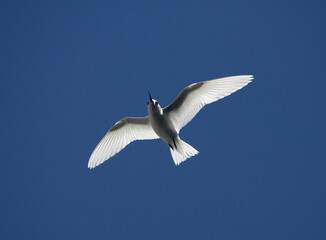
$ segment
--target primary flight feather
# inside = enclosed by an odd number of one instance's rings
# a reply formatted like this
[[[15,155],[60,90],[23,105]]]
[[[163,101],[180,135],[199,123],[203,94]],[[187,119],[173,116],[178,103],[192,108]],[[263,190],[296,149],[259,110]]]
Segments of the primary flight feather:
[[[195,155],[199,152],[188,144],[179,138],[179,132],[188,122],[192,120],[199,111],[203,107],[207,104],[214,102],[242,88],[252,81],[253,75],[236,76],[228,77],[195,83],[190,85],[182,90],[175,100],[169,105],[162,109],[157,101],[149,95],[150,100],[147,105],[149,116],[137,118],[129,117],[123,119],[119,121],[112,127],[98,144],[91,155],[88,164],[88,168],[93,168],[101,164],[119,152],[131,142],[137,140],[145,140],[161,138],[170,148],[171,154],[175,164],[178,165],[190,157]]]

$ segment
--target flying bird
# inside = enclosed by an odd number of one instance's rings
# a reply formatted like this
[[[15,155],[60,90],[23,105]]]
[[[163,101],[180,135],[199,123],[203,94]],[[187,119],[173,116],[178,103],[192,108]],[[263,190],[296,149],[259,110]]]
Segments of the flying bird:
[[[161,108],[159,103],[149,95],[149,101],[147,104],[148,112],[148,116],[144,117],[126,117],[119,121],[112,127],[98,144],[91,155],[88,164],[88,168],[94,168],[115,155],[133,141],[138,140],[148,140],[161,138],[169,147],[174,162],[177,166],[182,162],[198,153],[198,151],[187,143],[180,139],[179,134],[180,130],[189,122],[193,119],[198,112],[206,105],[225,97],[249,84],[254,77],[251,75],[241,75],[200,82],[192,84],[182,90],[175,100],[165,108]]]

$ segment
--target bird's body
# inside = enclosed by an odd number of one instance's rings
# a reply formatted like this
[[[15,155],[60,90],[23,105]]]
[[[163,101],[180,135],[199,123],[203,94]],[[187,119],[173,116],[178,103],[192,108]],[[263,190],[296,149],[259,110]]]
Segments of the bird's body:
[[[211,80],[192,84],[185,88],[171,104],[162,109],[157,101],[150,97],[147,108],[149,116],[141,118],[125,118],[117,122],[108,132],[96,147],[93,152],[89,160],[88,167],[93,168],[97,166],[116,154],[131,142],[137,140],[155,139],[160,138],[170,147],[172,157],[176,165],[178,165],[190,157],[195,155],[199,152],[188,144],[180,139],[179,132],[200,110],[205,105],[216,101],[240,89],[249,83],[254,78],[250,75],[244,75]]]
[[[150,102],[148,102],[149,121],[154,131],[170,148],[171,154],[176,165],[179,165],[183,161],[192,156],[196,155],[199,152],[188,144],[181,140],[175,127],[173,123],[166,112],[160,107],[159,103],[150,97]]]
[[[160,106],[156,100],[153,100],[153,102],[149,102],[148,105],[149,121],[155,133],[170,146],[173,142],[173,139],[175,139],[179,136],[171,120],[164,113]]]

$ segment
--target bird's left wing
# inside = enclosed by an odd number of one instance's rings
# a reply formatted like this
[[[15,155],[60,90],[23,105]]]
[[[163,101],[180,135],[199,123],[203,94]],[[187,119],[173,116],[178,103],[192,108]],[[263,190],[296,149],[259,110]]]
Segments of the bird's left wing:
[[[169,105],[164,109],[164,113],[171,119],[177,131],[177,132],[190,121],[191,121],[196,114],[207,104],[214,102],[242,88],[248,84],[253,79],[253,75],[242,75],[238,76],[227,77],[208,81],[199,82],[192,84],[187,87],[183,89],[176,99]]]
[[[105,161],[119,152],[124,148],[131,142],[137,140],[144,140],[155,139],[159,138],[152,128],[149,121],[149,117],[135,118],[128,118],[123,119],[119,121],[112,127],[98,144],[91,155],[88,164],[88,168],[93,168],[101,164]]]

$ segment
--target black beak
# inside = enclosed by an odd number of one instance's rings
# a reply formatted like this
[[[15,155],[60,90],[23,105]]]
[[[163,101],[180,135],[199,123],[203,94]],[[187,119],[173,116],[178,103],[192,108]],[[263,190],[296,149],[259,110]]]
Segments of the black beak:
[[[148,90],[150,101],[153,102],[152,99],[150,92]]]

